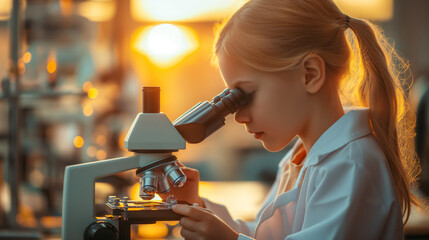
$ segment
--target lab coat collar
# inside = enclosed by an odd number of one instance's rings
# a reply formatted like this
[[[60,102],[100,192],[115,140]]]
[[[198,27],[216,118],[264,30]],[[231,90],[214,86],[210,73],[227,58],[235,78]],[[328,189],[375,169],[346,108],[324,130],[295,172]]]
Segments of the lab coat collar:
[[[352,141],[367,135],[372,132],[369,124],[369,108],[362,108],[360,109],[354,109],[349,111],[324,132],[319,138],[313,146],[308,154],[307,161],[308,159],[308,166],[317,164],[323,160],[327,156],[334,151],[342,147],[348,143]]]
[[[267,219],[272,216],[275,210],[281,206],[285,205],[292,201],[296,200],[299,190],[298,186],[308,166],[315,165],[319,163],[331,153],[352,141],[367,135],[371,133],[371,129],[369,125],[369,110],[365,108],[363,109],[358,109],[350,110],[323,133],[313,146],[308,155],[300,172],[295,185],[293,189],[280,195],[264,209],[259,218],[258,226]],[[284,165],[286,161],[291,159],[292,152],[301,144],[299,139],[292,149],[279,164],[280,166]],[[254,229],[256,234],[258,228]]]

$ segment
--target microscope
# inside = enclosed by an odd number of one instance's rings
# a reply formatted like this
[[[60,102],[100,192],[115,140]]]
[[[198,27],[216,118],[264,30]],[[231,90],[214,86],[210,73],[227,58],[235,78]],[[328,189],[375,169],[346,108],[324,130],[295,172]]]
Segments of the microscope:
[[[185,148],[187,143],[199,143],[209,136],[225,124],[225,116],[234,113],[240,108],[248,104],[251,100],[252,96],[237,88],[233,89],[226,89],[210,101],[200,102],[177,119],[172,124],[164,113],[160,112],[160,87],[143,87],[143,112],[138,114],[130,128],[124,141],[124,145],[127,150],[134,153],[132,156],[104,160],[74,165],[66,167],[64,179],[62,223],[62,240],[130,240],[130,225],[135,224],[151,224],[157,221],[164,221],[179,220],[181,215],[174,213],[170,208],[178,201],[171,195],[160,202],[147,201],[154,198],[156,193],[167,193],[172,187],[181,187],[186,181],[186,176],[182,171],[177,163],[177,159],[172,153]],[[94,202],[95,196],[95,181],[99,178],[132,169],[136,169],[136,175],[139,179],[140,187],[139,195],[142,200],[129,200],[127,196],[121,199],[114,196],[109,196],[106,207],[109,214],[102,217],[95,216]]]

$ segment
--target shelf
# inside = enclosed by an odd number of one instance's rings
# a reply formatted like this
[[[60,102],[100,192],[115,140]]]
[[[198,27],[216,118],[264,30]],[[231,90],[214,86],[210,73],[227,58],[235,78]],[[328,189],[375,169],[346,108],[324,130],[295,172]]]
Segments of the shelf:
[[[65,96],[75,96],[82,97],[87,95],[87,93],[83,91],[49,91],[29,90],[25,90],[27,91],[23,91],[19,94],[20,98],[53,98]],[[0,100],[2,100],[10,98],[10,97],[11,96],[7,97],[3,94],[0,94]]]

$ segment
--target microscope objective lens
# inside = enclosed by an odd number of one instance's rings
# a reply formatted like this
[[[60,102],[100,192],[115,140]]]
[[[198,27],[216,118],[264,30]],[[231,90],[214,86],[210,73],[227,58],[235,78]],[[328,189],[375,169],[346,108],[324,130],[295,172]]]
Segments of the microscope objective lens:
[[[186,176],[177,164],[173,163],[175,164],[170,164],[166,166],[163,170],[164,175],[167,176],[167,177],[174,187],[179,187],[183,186],[186,181]]]
[[[142,198],[144,200],[150,200],[154,198],[155,196],[154,192],[153,194],[145,193],[147,192],[140,191],[140,196],[139,194],[140,198]]]
[[[173,186],[176,187],[181,187],[185,184],[186,180],[186,175],[183,175],[177,178],[176,179],[173,183]]]
[[[170,191],[171,189],[170,183],[169,182],[167,178],[164,174],[160,173],[158,173],[158,191],[161,193],[166,193]]]
[[[143,193],[154,195],[157,190],[157,181],[156,172],[152,171],[147,171],[143,173],[140,179],[140,184],[141,192],[145,192]]]

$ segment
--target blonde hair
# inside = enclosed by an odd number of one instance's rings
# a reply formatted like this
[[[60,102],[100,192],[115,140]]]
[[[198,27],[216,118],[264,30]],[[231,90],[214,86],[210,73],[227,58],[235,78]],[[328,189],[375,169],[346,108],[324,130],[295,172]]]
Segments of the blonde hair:
[[[341,80],[338,84],[343,105],[368,107],[370,114],[369,120],[374,135],[385,154],[399,199],[405,224],[409,217],[411,204],[418,205],[418,200],[410,191],[410,184],[414,182],[419,170],[414,149],[414,115],[409,109],[406,95],[401,85],[406,79],[401,78],[402,73],[407,72],[408,65],[395,51],[392,45],[386,41],[380,30],[368,21],[354,18],[348,19],[331,0],[251,0],[244,5],[220,28],[214,50],[217,55],[222,52],[253,69],[268,72],[273,72],[291,69],[297,66],[304,57],[311,53],[316,54],[322,57],[328,70],[335,74]]]

